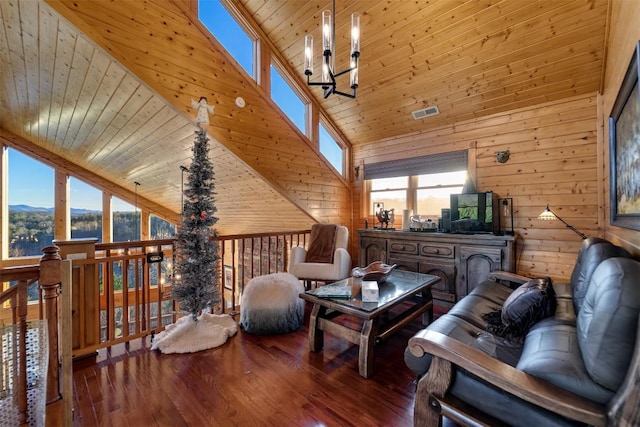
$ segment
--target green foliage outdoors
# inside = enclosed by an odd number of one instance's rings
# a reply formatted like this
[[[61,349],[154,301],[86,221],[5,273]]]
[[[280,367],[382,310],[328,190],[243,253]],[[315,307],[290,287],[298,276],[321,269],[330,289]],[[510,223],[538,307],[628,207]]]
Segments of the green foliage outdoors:
[[[42,255],[41,249],[52,244],[55,226],[53,209],[45,211],[35,209],[28,211],[9,210],[10,257]],[[96,238],[101,242],[102,232],[102,212],[96,212],[71,215],[71,238]],[[130,212],[114,212],[112,221],[114,242],[139,240],[139,219],[140,213]],[[175,226],[159,218],[152,216],[150,221],[151,239],[161,239],[172,238],[175,234]]]

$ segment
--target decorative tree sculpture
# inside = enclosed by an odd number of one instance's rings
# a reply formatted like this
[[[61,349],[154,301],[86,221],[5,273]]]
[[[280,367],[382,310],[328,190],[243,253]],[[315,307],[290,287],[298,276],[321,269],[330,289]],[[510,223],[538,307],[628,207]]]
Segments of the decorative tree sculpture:
[[[211,237],[217,237],[217,233],[213,227],[218,220],[214,215],[217,210],[214,204],[214,170],[208,155],[209,150],[207,132],[201,128],[196,131],[197,136],[192,150],[193,154],[192,162],[188,170],[188,178],[185,186],[183,212],[177,235],[177,250],[176,273],[173,289],[174,298],[178,301],[183,311],[190,313],[195,322],[204,309],[216,307],[220,302],[220,293],[217,285],[218,271],[218,243]]]

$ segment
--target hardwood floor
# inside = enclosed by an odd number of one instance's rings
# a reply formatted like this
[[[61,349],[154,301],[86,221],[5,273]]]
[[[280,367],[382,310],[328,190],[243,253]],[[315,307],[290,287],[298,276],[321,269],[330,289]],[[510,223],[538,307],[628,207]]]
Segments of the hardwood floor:
[[[266,336],[251,335],[241,330],[221,347],[192,354],[180,355],[166,355],[150,350],[151,337],[100,351],[97,356],[74,362],[74,426],[358,426],[411,426],[415,385],[415,377],[404,365],[403,354],[408,339],[423,326],[418,320],[377,346],[374,373],[369,380],[358,375],[358,347],[326,333],[323,352],[311,353],[308,349],[308,308],[304,327],[295,333]]]

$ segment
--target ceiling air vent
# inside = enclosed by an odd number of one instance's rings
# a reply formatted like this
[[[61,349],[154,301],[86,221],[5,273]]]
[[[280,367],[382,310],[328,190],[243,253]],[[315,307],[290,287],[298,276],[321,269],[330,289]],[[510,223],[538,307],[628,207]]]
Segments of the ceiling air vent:
[[[432,116],[437,115],[439,114],[439,110],[437,106],[430,106],[423,109],[417,110],[412,112],[413,117],[416,121],[417,120]]]

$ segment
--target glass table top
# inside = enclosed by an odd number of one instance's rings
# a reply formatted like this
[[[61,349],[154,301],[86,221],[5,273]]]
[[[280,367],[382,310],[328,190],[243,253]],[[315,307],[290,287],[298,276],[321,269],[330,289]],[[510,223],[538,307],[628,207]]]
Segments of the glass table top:
[[[376,310],[386,305],[413,294],[426,287],[435,283],[439,280],[438,276],[431,275],[399,270],[395,269],[389,276],[386,281],[378,285],[379,289],[379,296],[377,302],[363,302],[360,294],[361,279],[351,277],[325,286],[333,286],[348,287],[352,289],[351,298],[326,298],[337,304],[369,312]],[[315,296],[315,290],[307,290],[306,294]]]

